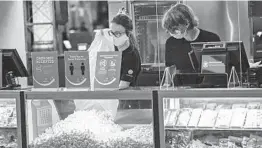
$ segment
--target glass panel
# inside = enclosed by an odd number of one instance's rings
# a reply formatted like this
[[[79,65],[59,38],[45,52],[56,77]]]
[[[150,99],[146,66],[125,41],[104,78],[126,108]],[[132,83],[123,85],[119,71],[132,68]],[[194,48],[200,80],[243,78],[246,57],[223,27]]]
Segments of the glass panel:
[[[53,26],[51,25],[34,25],[33,28],[34,38],[34,42],[46,42],[50,41],[49,42],[53,40]]]
[[[79,145],[82,147],[98,147],[106,145],[110,148],[123,147],[142,147],[153,148],[153,137],[152,112],[151,101],[144,100],[130,101],[132,100],[121,101],[117,99],[95,100],[91,99],[81,100],[76,99],[74,100],[35,100],[27,100],[27,116],[29,136],[29,145],[32,147],[41,147],[45,146],[54,147],[78,147]]]
[[[52,1],[32,1],[32,9],[33,15],[32,20],[33,18],[33,23],[45,23],[52,22],[53,20],[53,6]]]
[[[175,4],[177,1],[171,1],[167,2],[163,1],[135,1],[131,3],[132,9],[132,14],[135,34],[139,45],[140,55],[142,62],[142,67],[141,72],[138,78],[138,86],[161,86],[161,78],[163,77],[165,66],[165,42],[169,36],[161,26],[161,22],[164,12],[169,8],[171,4]]]
[[[17,124],[16,99],[0,99],[0,146],[5,147],[10,147],[14,148],[18,147],[17,142]]]
[[[215,147],[228,147],[232,146],[243,147],[255,147],[262,144],[259,142],[262,135],[261,129],[262,125],[262,120],[261,116],[262,112],[262,98],[229,98],[214,98],[207,97],[209,98],[165,98],[163,99],[165,134],[166,144],[170,147],[206,147],[210,146]]]
[[[198,24],[197,28],[200,29],[200,33],[195,40],[189,41],[182,39],[180,44],[173,44],[170,48],[170,53],[168,59],[161,59],[159,63],[169,62],[169,65],[175,65],[177,69],[181,71],[181,73],[190,73],[194,72],[199,73],[207,73],[207,69],[203,67],[206,63],[215,65],[210,69],[208,69],[208,73],[213,73],[217,74],[226,72],[229,76],[233,66],[236,71],[240,80],[240,87],[245,87],[249,86],[247,82],[247,73],[249,65],[250,51],[250,33],[248,13],[248,1],[238,1],[188,1],[186,0],[181,2],[192,9],[193,13],[198,20]],[[159,56],[165,55],[165,41],[171,36],[162,29],[161,23],[158,24],[161,24],[157,26],[158,34]],[[162,6],[157,2],[157,8],[162,8]],[[168,2],[162,2],[165,6]],[[208,6],[204,10],[202,6]],[[212,38],[207,36],[212,34]],[[169,3],[168,8],[172,5]],[[163,20],[159,19],[158,21],[160,22]],[[187,29],[187,33],[191,30]],[[170,39],[170,44],[173,43]],[[209,43],[211,42],[217,42],[215,43]],[[223,54],[223,60],[221,59]],[[205,43],[198,43],[203,42]]]
[[[161,22],[162,16],[166,10],[170,7],[170,3],[176,3],[174,2],[160,2],[150,1],[148,2],[134,2],[134,16],[133,20],[135,21],[135,31],[139,45],[141,58],[142,58],[142,63],[145,64],[151,63],[152,64],[156,64],[163,63],[164,61],[165,42],[168,37],[168,36],[162,28],[161,26]]]

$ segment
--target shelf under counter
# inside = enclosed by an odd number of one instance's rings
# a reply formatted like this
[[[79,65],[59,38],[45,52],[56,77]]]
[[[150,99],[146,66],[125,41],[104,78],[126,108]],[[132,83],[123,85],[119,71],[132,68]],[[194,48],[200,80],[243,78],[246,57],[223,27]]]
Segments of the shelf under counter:
[[[0,131],[2,129],[15,129],[16,131],[17,127],[0,127]]]
[[[262,128],[196,128],[180,127],[173,127],[175,128],[166,127],[165,130],[172,131],[179,131],[183,130],[194,131],[251,131],[258,132],[258,131],[262,132]]]

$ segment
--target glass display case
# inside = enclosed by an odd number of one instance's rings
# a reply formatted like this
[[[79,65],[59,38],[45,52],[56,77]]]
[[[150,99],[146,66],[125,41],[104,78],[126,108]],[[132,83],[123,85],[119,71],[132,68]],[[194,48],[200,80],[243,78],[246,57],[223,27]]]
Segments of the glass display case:
[[[152,105],[151,106],[152,94],[151,90],[145,91],[132,90],[116,91],[94,91],[96,92],[66,89],[59,89],[54,91],[40,90],[33,90],[25,92],[26,108],[28,147],[32,148],[45,147],[55,148],[66,147],[82,148],[83,147],[98,148],[106,147],[104,148],[129,147],[135,147],[154,148],[153,118]],[[147,101],[151,104],[147,106],[129,108],[126,104],[131,105],[127,102],[135,102],[138,101]]]
[[[261,147],[262,143],[262,115],[262,95],[261,90],[257,89],[209,89],[201,90],[194,89],[190,90],[186,90],[166,91],[154,92],[153,102],[157,105],[153,108],[159,117],[159,122],[156,126],[160,128],[157,136],[160,142],[159,148],[187,148],[185,147],[193,148],[197,147],[214,148],[214,147],[221,148],[226,148],[230,147],[235,148],[250,148]]]
[[[24,123],[23,108],[23,98],[24,97],[20,98],[20,92],[18,91],[0,91],[0,147],[3,148],[21,148],[25,146],[25,141],[26,141],[25,137],[23,137],[25,130],[26,129],[22,128]]]

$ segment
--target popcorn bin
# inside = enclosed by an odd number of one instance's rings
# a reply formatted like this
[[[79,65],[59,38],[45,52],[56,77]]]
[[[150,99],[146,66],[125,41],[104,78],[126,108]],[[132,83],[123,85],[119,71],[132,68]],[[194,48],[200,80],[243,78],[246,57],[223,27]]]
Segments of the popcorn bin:
[[[115,148],[117,147],[122,148],[126,147],[139,148],[154,148],[154,142],[152,118],[152,107],[147,109],[118,109],[119,100],[133,100],[137,99],[146,100],[150,100],[151,93],[149,91],[146,96],[144,96],[145,92],[135,91],[136,96],[129,92],[124,91],[118,96],[119,92],[113,91],[93,92],[64,90],[58,91],[48,91],[37,93],[33,91],[27,92],[25,94],[27,102],[27,112],[28,140],[28,148],[41,148],[45,147],[54,148],[70,148],[79,147],[84,148],[86,147],[91,148],[100,147]],[[68,113],[68,116],[61,120],[55,123],[54,120],[54,111],[59,110],[59,114],[64,113]],[[75,108],[74,111],[69,113],[67,110]],[[64,100],[69,100],[70,104]],[[72,105],[74,100],[74,107],[72,108]],[[54,100],[56,105],[53,107]],[[58,102],[64,102],[59,104]]]

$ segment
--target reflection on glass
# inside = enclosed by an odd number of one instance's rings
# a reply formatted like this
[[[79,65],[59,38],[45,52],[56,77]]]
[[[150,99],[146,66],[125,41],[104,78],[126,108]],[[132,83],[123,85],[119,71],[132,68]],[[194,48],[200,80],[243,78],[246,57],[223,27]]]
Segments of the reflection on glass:
[[[170,36],[162,29],[161,24],[161,20],[164,13],[170,6],[170,1],[169,3],[155,2],[134,2],[134,16],[133,20],[135,21],[135,31],[137,37],[140,50],[140,54],[142,59],[142,63],[154,63],[152,64],[164,63],[165,58],[165,45],[166,39]],[[173,2],[171,3],[175,3],[177,2]]]
[[[108,28],[109,21],[108,20],[108,2],[106,1],[68,1],[68,12],[69,18],[67,26],[70,31],[85,32],[89,32],[91,36],[93,30],[95,29],[99,29]]]
[[[226,73],[226,54],[210,54],[208,55],[202,55],[202,62],[201,60],[202,65],[200,66],[202,66],[201,71],[203,73]]]
[[[35,25],[33,26],[34,38],[35,42],[46,42],[50,41],[49,42],[53,40],[53,26],[51,25]]]
[[[229,147],[232,145],[239,147],[246,147],[248,145],[252,147],[256,147],[262,135],[259,129],[262,127],[262,112],[261,107],[262,103],[261,98],[164,98],[164,122],[166,134],[165,140],[167,147],[210,147],[208,146],[217,147]]]
[[[32,19],[34,23],[48,23],[53,21],[53,6],[52,1],[32,1],[32,7],[33,15],[31,19]]]
[[[0,147],[5,147],[16,148],[18,147],[17,142],[17,124],[16,105],[16,100],[14,99],[0,99]]]
[[[51,104],[47,101],[34,101],[36,100],[32,101],[32,117],[37,120],[33,120],[34,123],[32,124],[37,125],[36,133],[35,134],[39,135],[43,133],[44,133],[45,129],[52,126],[52,108]]]
[[[97,147],[105,148],[128,147],[138,147],[153,148],[153,136],[152,113],[152,109],[123,109],[118,105],[120,101],[116,99],[96,100],[91,99],[81,100],[31,100],[27,102],[27,108],[28,116],[27,116],[29,132],[29,144],[31,148],[41,147],[45,147],[45,146],[58,148],[63,147],[88,147],[92,148]]]

